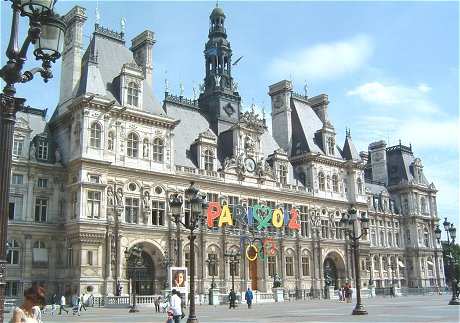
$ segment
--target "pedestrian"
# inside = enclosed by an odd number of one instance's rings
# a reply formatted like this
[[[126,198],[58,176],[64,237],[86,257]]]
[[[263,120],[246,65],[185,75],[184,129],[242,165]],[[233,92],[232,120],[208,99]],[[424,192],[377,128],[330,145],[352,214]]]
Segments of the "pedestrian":
[[[174,323],[180,323],[180,322],[182,315],[182,301],[179,295],[179,292],[174,289],[173,288],[170,303],[170,310],[172,310]]]
[[[229,294],[229,309],[236,308],[235,301],[236,303],[236,294],[232,288]]]
[[[51,313],[50,311],[51,316],[54,316],[56,311],[56,306],[58,302],[58,298],[56,294],[54,293],[51,298],[50,300],[51,306]]]
[[[64,310],[68,315],[68,310],[65,309],[66,301],[66,299],[64,295],[62,295],[60,300],[60,304],[59,311],[58,315],[61,315],[62,314],[62,310]]]
[[[36,319],[38,323],[42,323],[42,313],[40,307],[41,306],[36,305],[32,307],[33,318],[35,318]]]
[[[154,301],[155,308],[155,312],[160,312],[160,304],[161,298],[159,295],[158,298],[157,297]]]
[[[72,309],[72,311],[73,315],[78,314],[78,316],[80,316],[81,306],[81,300],[79,296],[77,294],[74,299],[74,305]]]
[[[342,300],[342,295],[341,288],[338,288],[336,292],[337,295],[340,303]]]
[[[81,296],[81,308],[85,310],[86,312],[87,310],[86,305],[84,299],[85,294],[83,293]]]
[[[351,284],[348,283],[345,287],[345,295],[346,301],[347,303],[351,303],[352,299],[352,291]]]
[[[21,306],[17,307],[13,310],[13,313],[10,323],[40,323],[35,316],[35,312],[34,307],[40,304],[43,304],[45,300],[45,295],[43,287],[36,285],[32,286],[24,291],[24,300]]]
[[[253,296],[253,294],[250,288],[248,288],[245,294],[245,299],[248,306],[248,309],[250,309],[252,304]]]

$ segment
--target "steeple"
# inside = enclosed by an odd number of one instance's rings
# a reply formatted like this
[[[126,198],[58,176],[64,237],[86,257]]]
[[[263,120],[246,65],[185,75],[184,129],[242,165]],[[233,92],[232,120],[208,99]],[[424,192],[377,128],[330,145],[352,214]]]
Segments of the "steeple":
[[[207,114],[213,129],[217,134],[227,129],[238,121],[240,113],[240,103],[241,99],[237,91],[236,84],[233,79],[231,73],[232,61],[231,63],[232,51],[227,36],[225,25],[225,21],[226,17],[223,9],[216,4],[209,17],[210,21],[208,39],[206,43],[204,52],[205,60],[205,75],[203,88],[199,98],[199,106],[202,111]]]

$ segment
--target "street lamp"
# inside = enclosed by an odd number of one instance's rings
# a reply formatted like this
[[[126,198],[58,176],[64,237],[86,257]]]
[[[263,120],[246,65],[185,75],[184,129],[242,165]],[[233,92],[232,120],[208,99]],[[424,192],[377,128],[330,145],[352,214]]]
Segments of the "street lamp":
[[[446,252],[448,261],[448,265],[450,266],[450,270],[452,289],[452,297],[448,305],[460,305],[460,301],[457,295],[457,282],[455,270],[455,260],[452,253],[452,249],[455,244],[456,234],[456,229],[453,224],[447,221],[447,218],[444,219],[443,225],[446,232],[447,240],[447,245],[446,243],[447,248]],[[441,241],[441,237],[442,233],[438,224],[434,232],[436,238],[439,244]]]
[[[357,211],[353,206],[347,213],[343,213],[342,217],[341,222],[344,226],[343,228],[345,232],[353,242],[354,255],[355,277],[357,300],[356,306],[352,312],[352,315],[364,315],[368,314],[361,302],[361,297],[360,288],[361,282],[359,260],[360,260],[359,241],[361,237],[366,236],[369,228],[369,219],[365,213],[362,214],[360,218],[358,218]]]
[[[170,195],[169,205],[170,209],[170,210],[176,224],[176,245],[177,249],[176,260],[176,266],[180,266],[180,256],[181,252],[180,239],[180,228],[178,224],[177,226],[176,218],[180,218],[182,209],[183,199],[181,195],[177,193],[174,193]]]
[[[229,258],[228,262],[230,265],[230,273],[232,277],[232,290],[235,291],[235,271],[238,265],[240,260],[239,259],[241,255],[239,252],[235,252],[233,249],[233,251],[229,253],[225,253],[224,256],[227,258]]]
[[[211,289],[212,289],[216,288],[215,279],[215,274],[214,265],[217,264],[217,260],[214,258],[208,258],[206,261],[206,262],[208,265],[208,273],[211,272],[211,278],[212,276],[211,285]],[[212,271],[209,269],[213,268],[213,270]]]
[[[191,213],[189,218],[184,223],[180,217],[180,212],[177,212],[182,204],[182,198],[175,199],[177,196],[171,196],[169,203],[173,219],[172,219],[178,227],[180,223],[189,231],[190,249],[190,305],[189,316],[186,323],[198,323],[195,310],[195,282],[194,278],[195,274],[195,247],[194,243],[196,236],[194,231],[203,225],[205,219],[204,215],[207,209],[206,195],[200,194],[199,190],[194,186],[194,182],[191,182],[190,186],[185,190],[184,195],[186,201],[190,202],[191,208]],[[179,205],[179,199],[181,202]]]
[[[139,279],[138,275],[139,275],[138,267],[143,266],[144,261],[142,255],[143,250],[142,247],[135,246],[130,249],[126,248],[125,252],[124,252],[126,260],[128,272],[128,278],[131,278],[132,282],[131,290],[133,297],[133,303],[129,311],[131,313],[139,312],[139,311],[136,305],[136,283]]]
[[[52,78],[51,67],[51,62],[55,62],[61,55],[64,36],[65,25],[61,19],[53,13],[53,9],[57,0],[11,0],[13,14],[9,42],[6,50],[7,62],[0,70],[0,76],[6,84],[0,96],[0,204],[0,218],[0,321],[3,321],[6,281],[6,248],[8,215],[9,192],[14,125],[16,120],[16,112],[24,107],[25,98],[15,98],[16,91],[15,84],[28,82],[33,79],[35,73],[40,73],[45,82]],[[42,67],[36,68],[23,72],[23,66],[27,58],[27,51],[31,43],[35,45],[34,54],[37,60],[42,60]],[[26,38],[19,49],[19,20],[21,15],[29,17],[29,28]]]

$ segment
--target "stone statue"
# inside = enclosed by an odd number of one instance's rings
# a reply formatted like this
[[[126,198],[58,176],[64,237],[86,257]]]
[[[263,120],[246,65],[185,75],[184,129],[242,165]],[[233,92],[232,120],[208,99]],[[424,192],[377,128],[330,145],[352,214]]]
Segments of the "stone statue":
[[[238,166],[237,165],[237,162],[235,158],[236,157],[226,157],[224,161],[224,170],[227,169]]]
[[[274,280],[273,287],[276,288],[280,288],[281,286],[281,279],[278,273],[277,272],[274,276]]]
[[[148,157],[149,155],[149,145],[148,141],[144,141],[143,144],[143,157]]]
[[[124,206],[123,195],[123,190],[120,186],[116,191],[115,195],[116,203],[117,207],[122,207]]]
[[[56,146],[55,153],[55,162],[58,163],[62,163],[62,159],[59,146]]]
[[[112,186],[108,186],[107,191],[107,202],[109,207],[113,207],[114,205],[114,195]]]
[[[144,210],[147,209],[151,210],[150,209],[150,195],[149,191],[145,190],[147,191],[144,191],[143,202],[143,206]]]
[[[221,77],[220,75],[216,75],[215,78],[215,84],[216,86],[220,86],[221,82]]]
[[[32,160],[36,160],[36,146],[34,142],[32,142],[30,146],[29,159]]]
[[[244,145],[244,149],[247,151],[254,151],[255,147],[255,145],[254,141],[251,137],[247,135],[245,138]]]

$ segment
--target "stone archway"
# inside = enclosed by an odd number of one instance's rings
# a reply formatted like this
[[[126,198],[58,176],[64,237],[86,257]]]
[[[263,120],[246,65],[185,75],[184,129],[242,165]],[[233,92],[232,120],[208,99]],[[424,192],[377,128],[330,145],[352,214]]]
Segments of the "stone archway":
[[[323,266],[323,274],[325,285],[332,286],[336,288],[340,287],[342,285],[346,282],[346,275],[345,264],[343,258],[337,252],[333,251],[333,252],[328,253],[324,259]]]

